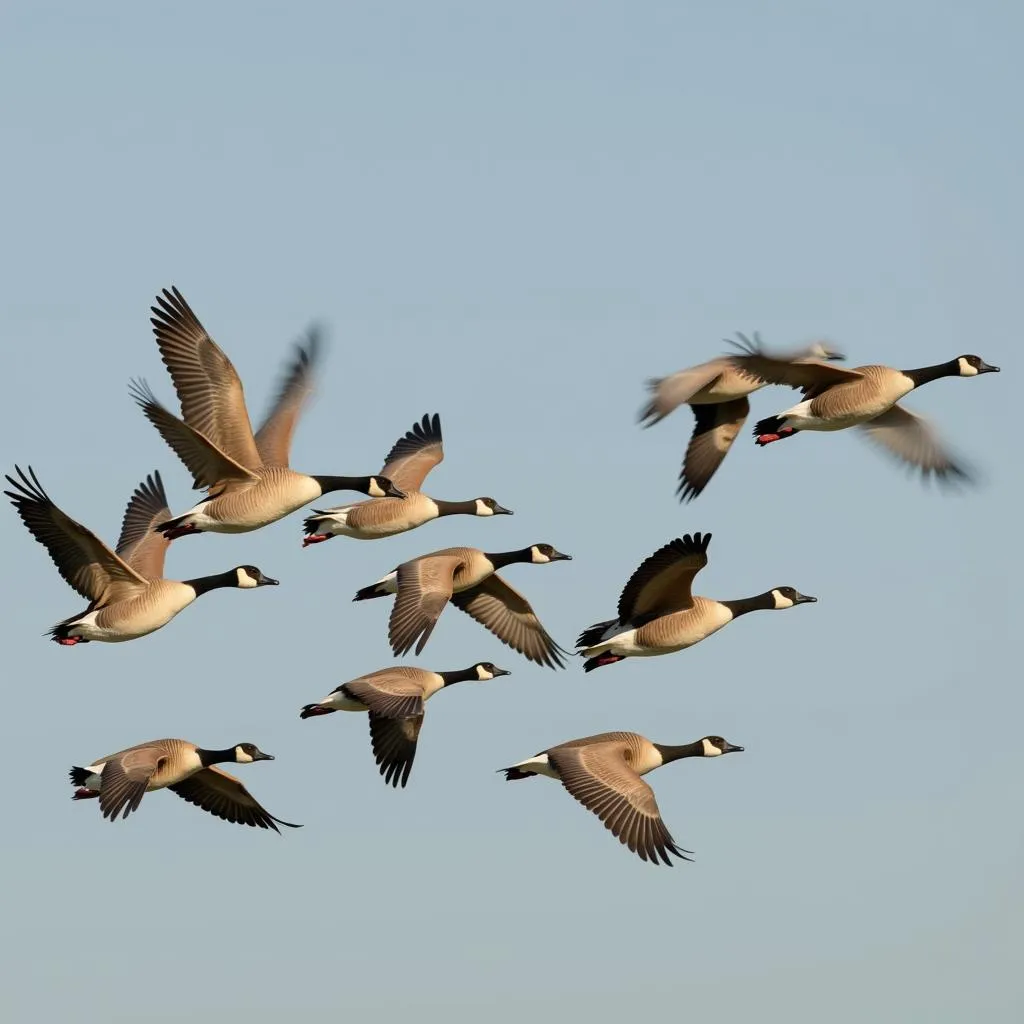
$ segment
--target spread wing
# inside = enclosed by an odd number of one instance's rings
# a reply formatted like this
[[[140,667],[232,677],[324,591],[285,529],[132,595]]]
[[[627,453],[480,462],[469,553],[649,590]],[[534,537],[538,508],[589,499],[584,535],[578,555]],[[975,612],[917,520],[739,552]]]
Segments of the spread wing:
[[[805,392],[838,384],[862,380],[863,376],[857,369],[844,369],[824,360],[808,357],[808,351],[788,353],[770,353],[761,344],[757,334],[753,342],[740,335],[743,344],[730,343],[739,349],[739,354],[726,356],[729,362],[748,377],[760,382],[799,388]]]
[[[376,762],[380,768],[380,773],[387,783],[397,788],[406,786],[414,762],[418,738],[424,718],[422,713],[411,717],[393,718],[370,711],[369,720],[372,747]]]
[[[171,517],[160,474],[156,471],[150,475],[136,488],[126,507],[116,554],[141,575],[150,580],[162,578],[166,550],[170,542],[153,528]]]
[[[451,602],[476,620],[504,643],[539,665],[545,665],[554,669],[565,667],[561,655],[564,651],[546,631],[527,600],[497,574],[493,574],[477,586],[452,595]]]
[[[749,401],[745,396],[731,401],[707,405],[695,405],[691,407],[695,416],[694,430],[684,458],[677,491],[680,501],[687,502],[701,493],[721,464],[749,413]]]
[[[969,474],[965,467],[959,465],[945,449],[936,431],[926,420],[899,405],[895,405],[891,409],[872,420],[860,425],[861,429],[870,440],[886,448],[890,453],[921,472],[926,477],[934,475],[941,480],[948,480],[952,478],[969,479]]]
[[[263,464],[282,467],[288,467],[291,442],[298,419],[313,390],[315,370],[322,347],[322,331],[314,326],[307,331],[304,341],[298,345],[295,355],[272,408],[255,436],[255,442]]]
[[[261,464],[246,407],[242,384],[230,360],[208,334],[179,291],[173,288],[157,297],[151,320],[162,359],[171,375],[181,406],[183,419],[230,458],[248,469],[257,470]]]
[[[622,591],[618,605],[619,621],[625,623],[641,618],[651,618],[692,607],[692,583],[695,576],[707,563],[707,550],[711,537],[710,533],[696,533],[674,539],[651,555],[638,567]]]
[[[644,427],[650,427],[667,416],[680,405],[688,403],[693,396],[714,382],[722,373],[725,365],[723,360],[717,359],[683,370],[662,378],[650,378],[646,383],[651,396],[648,403],[640,412],[638,420]]]
[[[395,486],[404,491],[420,489],[428,473],[443,460],[443,443],[439,415],[426,415],[396,442],[388,454],[381,475],[391,480]]]
[[[397,595],[389,618],[389,638],[393,652],[397,656],[405,654],[416,644],[415,654],[421,653],[445,606],[452,596],[454,575],[463,559],[455,555],[434,555],[403,563],[397,569]]]
[[[257,482],[259,477],[233,459],[201,433],[170,412],[159,403],[145,381],[131,381],[129,390],[147,417],[193,476],[193,488],[211,490],[221,493],[233,484],[237,485]]]
[[[277,824],[297,828],[302,826],[286,822],[271,815],[255,800],[240,780],[214,765],[201,770],[183,781],[168,788],[188,802],[226,821],[279,832]]]
[[[6,479],[15,490],[5,491],[26,526],[38,542],[45,546],[61,577],[81,596],[97,606],[109,604],[120,596],[146,586],[148,581],[115,553],[91,531],[65,514],[54,504],[40,484],[32,468],[28,466],[28,477],[19,467],[15,466],[19,481],[7,475]]]
[[[424,707],[422,685],[414,679],[385,671],[354,679],[344,684],[339,689],[364,704],[373,712],[383,717],[399,719],[423,715]]]
[[[671,866],[669,853],[688,861],[687,851],[677,847],[663,821],[652,789],[625,760],[625,746],[619,742],[603,742],[583,746],[555,748],[548,752],[548,760],[557,770],[564,786],[573,797],[596,815],[619,840],[644,860]]]
[[[166,756],[166,752],[162,748],[154,746],[143,746],[129,749],[117,757],[108,760],[102,769],[99,802],[103,817],[112,821],[116,820],[119,815],[125,818],[139,807],[151,779]]]

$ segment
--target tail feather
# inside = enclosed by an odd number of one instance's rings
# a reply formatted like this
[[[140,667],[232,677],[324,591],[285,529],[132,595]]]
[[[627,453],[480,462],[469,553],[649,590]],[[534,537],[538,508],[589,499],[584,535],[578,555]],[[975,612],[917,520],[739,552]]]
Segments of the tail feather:
[[[779,416],[771,416],[758,421],[753,428],[754,437],[764,434],[778,434],[783,427],[784,423],[784,418]]]
[[[388,592],[382,589],[378,590],[379,583],[374,584],[363,588],[358,591],[353,599],[355,601],[359,601],[388,596]]]
[[[69,772],[69,776],[71,784],[77,787],[83,787],[89,777],[92,773],[86,769],[78,766],[73,766]]]
[[[305,719],[321,715],[332,713],[335,709],[329,707],[325,707],[318,703],[312,703],[304,706],[300,712],[299,719]]]
[[[509,767],[499,770],[504,772],[506,781],[515,781],[525,779],[533,776],[537,773],[522,770],[517,767]]]
[[[576,648],[590,647],[595,645],[607,638],[605,634],[610,628],[618,625],[618,620],[606,620],[606,621],[594,624],[588,627],[581,633],[576,642]]]

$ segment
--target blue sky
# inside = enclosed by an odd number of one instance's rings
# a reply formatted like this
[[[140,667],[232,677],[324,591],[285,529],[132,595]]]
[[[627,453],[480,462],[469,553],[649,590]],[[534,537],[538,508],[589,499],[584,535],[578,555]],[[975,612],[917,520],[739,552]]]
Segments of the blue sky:
[[[30,462],[57,503],[112,542],[129,492],[153,468],[162,470],[175,512],[192,504],[189,477],[128,397],[127,378],[143,374],[166,402],[174,395],[149,331],[148,309],[158,289],[176,283],[240,370],[254,417],[263,414],[292,341],[314,318],[328,324],[331,344],[318,392],[293,444],[293,465],[313,473],[372,473],[396,437],[427,411],[441,413],[448,455],[427,490],[453,500],[489,493],[517,513],[507,520],[450,519],[389,541],[301,547],[301,514],[252,535],[190,538],[171,547],[167,575],[182,579],[252,561],[283,584],[269,591],[212,594],[161,632],[132,644],[59,649],[39,634],[81,605],[9,509],[3,522],[4,756],[7,766],[2,1009],[10,1020],[334,1022],[340,1013],[381,1020],[540,1022],[568,1010],[598,1024],[635,1014],[806,1023],[1018,1021],[1022,1006],[1021,689],[1011,633],[1020,619],[1020,465],[1013,409],[1022,242],[1019,45],[1024,17],[1012,4],[786,3],[24,4],[7,5],[0,40],[6,178],[0,331],[9,353],[0,422],[5,468]],[[754,614],[686,653],[584,673],[536,669],[456,611],[446,613],[418,664],[443,670],[490,658],[515,674],[487,685],[463,684],[431,701],[409,789],[393,793],[376,774],[363,717],[298,720],[298,709],[347,679],[390,663],[384,602],[352,605],[352,594],[408,557],[455,543],[500,550],[545,540],[574,555],[572,563],[507,570],[563,645],[613,610],[623,581],[647,553],[694,529],[715,534],[698,592],[728,599],[787,583],[821,600],[784,615]],[[941,380],[909,398],[982,473],[977,489],[948,497],[909,478],[851,432],[756,449],[746,430],[704,496],[680,508],[672,490],[692,421],[685,408],[649,432],[635,426],[644,380],[717,355],[726,335],[757,330],[772,344],[830,338],[858,362],[912,367],[975,351],[1005,372],[975,381]],[[697,863],[653,870],[628,854],[558,786],[543,779],[509,787],[494,770],[562,740],[620,727],[676,743],[719,732],[747,751],[720,761],[675,764],[651,776],[666,823]],[[161,735],[182,735],[211,747],[252,739],[278,760],[239,770],[272,814],[307,825],[280,838],[226,825],[163,793],[114,827],[69,797],[68,766]],[[753,397],[758,417],[792,405],[794,392],[771,388]]]

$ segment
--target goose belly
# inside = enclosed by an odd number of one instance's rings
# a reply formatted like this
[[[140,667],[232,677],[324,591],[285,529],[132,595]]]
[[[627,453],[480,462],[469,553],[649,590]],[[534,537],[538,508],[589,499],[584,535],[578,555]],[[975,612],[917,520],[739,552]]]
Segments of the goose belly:
[[[257,529],[281,519],[322,495],[321,487],[310,477],[286,470],[266,473],[256,484],[244,490],[232,492],[197,506],[201,519],[192,520],[203,530],[224,533],[242,533]]]
[[[438,509],[432,500],[421,494],[409,494],[406,499],[390,498],[375,499],[371,502],[361,503],[339,510],[346,513],[342,529],[336,532],[358,539],[373,539],[396,535],[418,527],[438,516]]]
[[[86,640],[104,642],[123,642],[139,638],[155,631],[165,625],[181,611],[195,600],[195,592],[186,585],[171,581],[156,581],[151,588],[138,597],[91,612],[67,624],[68,635],[81,637]]]
[[[812,409],[812,401],[808,400],[797,405],[779,415],[785,426],[804,431],[821,431],[825,432],[843,430],[860,423],[878,414],[865,415],[859,412],[829,415],[825,416],[816,415]]]
[[[662,652],[641,647],[637,639],[638,630],[632,628],[615,634],[590,647],[583,649],[581,653],[588,658],[594,657],[604,653],[611,653],[623,657],[637,657],[650,656]]]
[[[672,653],[693,646],[728,624],[732,619],[732,614],[726,606],[706,599],[698,599],[695,607],[682,612],[675,612],[648,623],[636,630],[637,635],[634,641],[644,653],[639,656]]]
[[[548,755],[544,753],[510,766],[521,770],[530,772],[558,780],[560,777],[557,771],[549,762]]]

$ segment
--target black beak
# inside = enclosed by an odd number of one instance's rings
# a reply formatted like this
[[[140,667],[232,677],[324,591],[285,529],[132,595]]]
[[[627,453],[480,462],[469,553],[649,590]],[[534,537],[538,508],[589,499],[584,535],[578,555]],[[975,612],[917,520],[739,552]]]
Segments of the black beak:
[[[556,551],[551,555],[551,560],[573,560],[571,555]]]
[[[493,671],[494,677],[506,676],[511,674],[510,670],[506,670],[495,667]]]
[[[732,752],[743,752],[745,748],[742,746],[735,745],[730,743],[726,740],[723,750],[723,755]]]
[[[797,592],[795,599],[795,604],[808,603],[817,603],[818,599],[814,596],[804,595]]]
[[[1000,367],[992,365],[982,362],[980,367],[978,369],[978,373],[1000,372]]]
[[[272,585],[274,586],[279,585],[279,580],[271,578],[261,573],[260,579],[257,582],[257,586],[263,586]]]
[[[494,515],[512,515],[514,514],[513,510],[508,509],[496,504],[494,505],[493,512]]]
[[[830,352],[827,357],[827,361],[845,361],[846,358],[844,354],[837,352]]]
[[[261,751],[255,756],[254,760],[260,761],[261,760],[267,760],[271,761],[275,760],[275,757]]]

